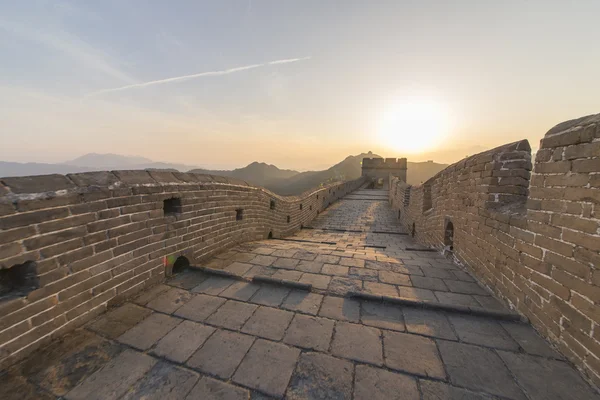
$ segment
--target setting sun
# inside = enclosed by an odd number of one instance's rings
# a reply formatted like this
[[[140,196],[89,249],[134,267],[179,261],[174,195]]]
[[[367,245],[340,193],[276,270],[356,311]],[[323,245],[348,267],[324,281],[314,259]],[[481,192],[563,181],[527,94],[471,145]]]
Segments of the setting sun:
[[[433,149],[447,133],[449,124],[446,110],[438,103],[428,99],[414,98],[400,101],[391,106],[381,117],[379,129],[379,140],[382,146],[390,148],[395,151],[400,151],[408,153],[418,153]]]

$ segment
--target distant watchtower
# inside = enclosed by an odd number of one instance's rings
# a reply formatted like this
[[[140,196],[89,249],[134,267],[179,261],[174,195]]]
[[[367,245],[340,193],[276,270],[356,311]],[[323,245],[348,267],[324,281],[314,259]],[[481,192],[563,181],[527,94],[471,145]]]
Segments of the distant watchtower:
[[[383,179],[387,187],[390,175],[400,178],[402,181],[406,182],[407,172],[407,158],[402,158],[398,159],[394,158],[363,158],[362,163],[362,176],[372,178],[375,180]]]

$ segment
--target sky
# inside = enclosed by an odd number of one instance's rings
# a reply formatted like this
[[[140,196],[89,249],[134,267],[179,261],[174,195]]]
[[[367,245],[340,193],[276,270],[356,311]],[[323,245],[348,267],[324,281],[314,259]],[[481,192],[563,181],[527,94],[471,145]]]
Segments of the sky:
[[[385,157],[406,157],[411,161],[450,162],[515,140],[528,139],[535,150],[546,131],[562,121],[600,112],[600,26],[600,1],[529,0],[349,1],[224,0],[214,1],[36,1],[0,0],[0,160],[22,162],[63,162],[91,152],[142,156],[150,159],[213,168],[235,168],[257,161],[300,170],[325,168],[352,154],[371,151]]]

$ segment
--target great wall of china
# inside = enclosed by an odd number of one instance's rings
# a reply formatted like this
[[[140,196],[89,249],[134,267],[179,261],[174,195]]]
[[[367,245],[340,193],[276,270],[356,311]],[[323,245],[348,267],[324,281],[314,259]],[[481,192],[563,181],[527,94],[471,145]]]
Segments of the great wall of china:
[[[294,270],[301,260],[328,259],[309,274],[314,287],[326,280],[320,294],[351,296],[364,290],[364,301],[413,295],[414,304],[462,313],[482,313],[506,306],[526,319],[598,388],[600,377],[600,114],[561,123],[546,133],[532,165],[531,147],[527,141],[514,142],[470,157],[452,165],[419,186],[406,185],[406,159],[364,160],[361,179],[336,183],[293,197],[283,197],[241,181],[209,175],[152,171],[119,171],[0,179],[0,368],[12,366],[37,350],[152,287],[159,286],[181,267],[205,265],[227,269],[225,251],[242,246],[234,255],[241,278],[246,277],[254,257],[273,258],[263,268]],[[292,236],[296,245],[337,246],[317,256],[317,247],[297,253],[283,246],[250,256],[243,251],[243,243]],[[401,235],[412,236],[419,244],[438,249],[459,263],[504,304],[496,306],[494,298],[471,282],[469,276],[443,259],[414,256]],[[281,272],[281,276],[301,281],[308,270]],[[519,399],[517,392],[504,393],[501,386],[481,391]],[[371,181],[386,180],[385,190],[364,191]],[[241,379],[236,384],[270,393]],[[286,260],[279,267],[271,253]],[[441,345],[444,364],[450,358]],[[287,388],[272,391],[279,397]],[[346,206],[335,208],[341,198]],[[471,389],[468,382],[457,385]]]

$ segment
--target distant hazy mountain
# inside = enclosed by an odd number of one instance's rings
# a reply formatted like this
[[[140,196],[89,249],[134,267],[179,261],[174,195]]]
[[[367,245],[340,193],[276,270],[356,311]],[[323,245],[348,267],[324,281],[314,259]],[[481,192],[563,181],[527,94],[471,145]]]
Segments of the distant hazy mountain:
[[[299,172],[291,170],[282,170],[275,166],[264,163],[254,162],[243,168],[231,170],[233,171],[221,170],[195,169],[190,171],[191,172],[208,174],[232,177],[246,181],[254,185],[267,187],[277,181],[288,179],[299,174]]]
[[[101,170],[110,169],[114,169],[113,166],[118,165],[120,166],[150,164],[155,162],[151,160],[143,157],[135,156],[127,156],[115,154],[107,154],[89,153],[70,161],[65,162],[65,164],[79,166],[95,168]]]
[[[232,170],[211,170],[195,168],[187,165],[156,162],[142,157],[132,157],[114,154],[100,154],[90,153],[76,159],[63,164],[26,163],[0,162],[0,177],[36,175],[58,173],[62,174],[103,170],[134,169],[153,169],[186,171],[232,177],[243,180],[251,184],[265,187],[280,195],[295,195],[329,182],[355,179],[361,176],[361,163],[363,158],[378,158],[377,154],[365,153],[348,157],[339,163],[323,171],[310,171],[301,173],[291,170],[282,170],[275,166],[264,163],[254,162],[245,167]],[[420,184],[443,169],[448,165],[431,162],[412,163],[408,163],[407,179],[409,184]]]

